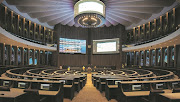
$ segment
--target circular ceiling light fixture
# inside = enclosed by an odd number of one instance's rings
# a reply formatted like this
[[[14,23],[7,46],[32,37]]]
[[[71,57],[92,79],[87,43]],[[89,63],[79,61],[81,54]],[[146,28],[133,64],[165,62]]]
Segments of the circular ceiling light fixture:
[[[102,1],[96,0],[81,0],[77,2],[74,6],[74,19],[75,23],[84,28],[100,27],[105,23],[105,5]]]

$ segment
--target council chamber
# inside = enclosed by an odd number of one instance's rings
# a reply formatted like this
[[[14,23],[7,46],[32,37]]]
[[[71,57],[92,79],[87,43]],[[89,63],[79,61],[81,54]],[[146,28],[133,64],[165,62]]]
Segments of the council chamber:
[[[0,102],[136,102],[180,102],[180,14],[180,0],[0,0]]]

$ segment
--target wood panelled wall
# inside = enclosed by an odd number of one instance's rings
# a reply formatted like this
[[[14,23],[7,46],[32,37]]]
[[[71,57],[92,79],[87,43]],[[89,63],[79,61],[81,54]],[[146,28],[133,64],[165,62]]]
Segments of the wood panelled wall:
[[[121,68],[122,60],[122,46],[119,47],[120,52],[119,54],[101,55],[96,55],[92,54],[93,50],[93,40],[105,39],[120,38],[120,44],[121,46],[124,39],[123,39],[126,34],[125,31],[125,27],[121,25],[113,26],[110,27],[94,28],[89,29],[85,28],[75,27],[71,27],[59,24],[55,26],[55,35],[57,39],[57,43],[60,37],[66,38],[77,39],[87,40],[86,45],[87,45],[86,49],[86,53],[85,55],[79,54],[56,54],[59,53],[58,50],[54,56],[57,61],[57,66],[63,65],[76,66],[88,65],[113,66],[117,66],[117,68]],[[91,44],[91,48],[88,48],[88,44]]]

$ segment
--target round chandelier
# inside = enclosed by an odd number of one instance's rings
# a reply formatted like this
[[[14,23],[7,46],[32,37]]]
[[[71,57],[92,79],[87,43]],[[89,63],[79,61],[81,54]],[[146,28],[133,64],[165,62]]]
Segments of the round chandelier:
[[[74,6],[74,19],[75,23],[84,28],[90,28],[101,27],[105,22],[105,5],[102,1],[96,0],[81,0],[77,2]]]

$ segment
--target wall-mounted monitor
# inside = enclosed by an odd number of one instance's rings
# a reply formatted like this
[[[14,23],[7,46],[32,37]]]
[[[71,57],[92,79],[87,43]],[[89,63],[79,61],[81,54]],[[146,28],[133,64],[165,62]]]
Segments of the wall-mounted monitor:
[[[93,40],[93,54],[110,54],[119,53],[119,38],[116,38],[112,39],[105,39],[97,40]]]
[[[47,79],[43,79],[43,81],[50,81]]]
[[[115,85],[118,85],[119,82],[122,82],[120,81],[115,81]]]
[[[37,78],[33,78],[33,80],[37,80]]]
[[[66,84],[66,81],[64,80],[59,80],[63,82],[63,84]]]
[[[41,88],[40,86],[41,90],[49,90],[50,88],[50,84],[41,84]]]
[[[22,82],[18,82],[18,88],[25,88],[26,87],[26,83]]]
[[[75,53],[86,54],[86,40],[71,39],[65,38],[60,38],[59,41],[60,39],[59,46],[59,53]]]
[[[3,81],[3,86],[9,86],[10,82],[8,81]]]
[[[132,89],[133,91],[137,91],[141,90],[141,85],[132,85]]]
[[[180,88],[180,83],[178,82],[173,82],[172,84],[172,88]]]
[[[156,89],[163,89],[164,88],[164,84],[162,83],[158,84],[156,84]]]

